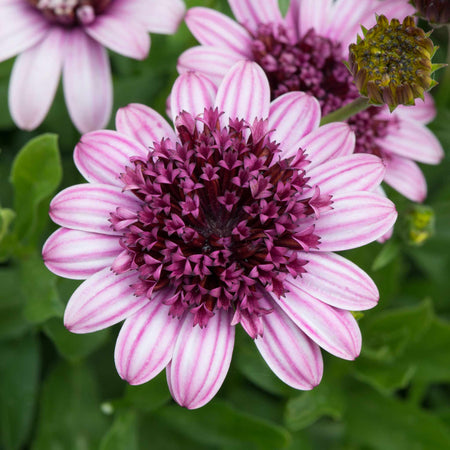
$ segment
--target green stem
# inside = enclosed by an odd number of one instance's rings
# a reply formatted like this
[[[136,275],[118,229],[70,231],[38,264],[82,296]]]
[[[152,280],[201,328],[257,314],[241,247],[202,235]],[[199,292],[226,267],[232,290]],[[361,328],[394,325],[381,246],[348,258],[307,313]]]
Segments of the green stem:
[[[436,103],[443,106],[447,105],[450,97],[450,25],[447,25],[448,40],[447,41],[447,56],[446,61],[447,65],[444,70],[444,72],[439,82],[440,83],[438,95],[435,96]]]
[[[347,119],[368,108],[370,105],[367,98],[359,97],[350,103],[327,115],[322,118],[320,125],[324,125],[332,122],[343,121]]]

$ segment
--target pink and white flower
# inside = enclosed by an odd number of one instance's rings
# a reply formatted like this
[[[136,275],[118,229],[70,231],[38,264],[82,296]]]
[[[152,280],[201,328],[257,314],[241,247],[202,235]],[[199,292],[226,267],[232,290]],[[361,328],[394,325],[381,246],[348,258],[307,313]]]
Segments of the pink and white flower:
[[[89,183],[66,188],[51,201],[50,216],[61,227],[48,239],[43,249],[44,262],[52,272],[68,278],[86,279],[70,298],[64,316],[65,326],[74,333],[92,332],[125,320],[116,344],[115,359],[119,375],[133,385],[147,382],[165,368],[173,399],[186,408],[199,408],[217,393],[229,368],[234,344],[235,324],[241,324],[277,377],[297,389],[311,389],[320,382],[323,368],[320,347],[341,358],[354,359],[360,352],[361,334],[351,311],[372,308],[378,301],[377,287],[359,267],[332,252],[366,245],[386,232],[396,220],[395,206],[389,200],[372,192],[381,182],[386,168],[377,156],[353,153],[355,137],[346,123],[333,123],[319,128],[320,106],[315,98],[300,92],[288,93],[271,102],[268,79],[256,63],[242,61],[231,68],[217,89],[205,76],[188,71],[176,80],[171,96],[175,130],[154,110],[135,103],[117,111],[115,131],[94,131],[83,136],[74,153],[75,164]]]
[[[164,34],[174,33],[183,17],[185,10],[183,0],[0,0],[0,62],[19,54],[14,64],[9,87],[9,110],[14,121],[21,129],[32,130],[42,123],[52,103],[62,71],[64,93],[68,110],[73,123],[82,133],[104,127],[110,117],[112,106],[112,84],[110,67],[106,48],[135,59],[145,59],[150,49],[149,31]]]
[[[192,70],[200,71],[217,85],[230,67],[237,61],[244,59],[255,61],[262,66],[270,81],[272,100],[289,91],[303,91],[315,96],[319,100],[324,116],[360,96],[350,74],[342,62],[348,58],[348,46],[361,31],[360,23],[368,29],[375,24],[375,12],[400,19],[414,13],[414,8],[405,0],[291,0],[286,17],[282,17],[277,0],[227,0],[238,22],[225,15],[207,8],[197,7],[187,10],[186,23],[201,45],[188,50],[179,57],[178,68],[180,73]],[[440,143],[425,125],[435,118],[435,108],[431,96],[427,94],[424,101],[418,100],[415,107],[400,107],[391,115],[387,108],[372,107],[347,120],[356,135],[356,152],[374,154],[383,158],[387,167],[384,181],[409,199],[420,202],[425,199],[427,191],[426,181],[417,163],[436,164],[440,162],[444,154]]]

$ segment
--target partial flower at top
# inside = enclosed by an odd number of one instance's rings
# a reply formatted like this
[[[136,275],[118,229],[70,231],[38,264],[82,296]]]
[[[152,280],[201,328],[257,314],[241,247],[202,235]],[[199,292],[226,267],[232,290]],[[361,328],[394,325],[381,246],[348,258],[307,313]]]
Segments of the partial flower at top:
[[[105,47],[123,55],[137,59],[145,59],[151,46],[149,32],[170,34],[175,32],[184,15],[185,7],[181,0],[0,0],[0,62],[19,54],[14,64],[9,87],[9,109],[15,123],[22,129],[32,130],[42,123],[52,103],[62,71],[64,93],[70,117],[81,133],[105,126],[110,117],[112,105],[112,82],[108,56]]]
[[[186,15],[186,23],[193,34],[202,45],[188,50],[179,57],[178,68],[180,73],[190,70],[197,70],[209,77],[215,84],[219,83],[230,66],[240,59],[249,59],[257,62],[262,66],[270,81],[272,100],[290,91],[303,91],[315,96],[319,102],[324,116],[359,97],[359,93],[348,70],[342,62],[348,58],[348,45],[355,40],[362,24],[368,29],[375,24],[375,12],[400,19],[415,12],[414,8],[405,0],[291,0],[287,15],[283,19],[276,0],[229,0],[230,6],[238,22],[218,12],[205,8],[191,8]],[[413,201],[424,201],[427,189],[425,178],[415,161],[430,164],[438,164],[443,156],[443,150],[437,138],[424,126],[436,116],[432,97],[425,93],[425,101],[418,100],[415,107],[399,107],[392,115],[387,108],[372,107],[350,118],[348,122],[356,134],[356,152],[378,155],[383,158],[387,167],[384,181]]]
[[[353,359],[360,353],[361,334],[351,311],[372,308],[379,298],[376,286],[361,269],[332,252],[366,245],[386,232],[395,223],[396,211],[392,202],[372,192],[382,180],[385,166],[377,156],[354,153],[354,135],[345,123],[333,123],[319,128],[320,106],[316,99],[300,92],[286,93],[270,103],[270,88],[265,74],[256,63],[239,61],[225,76],[217,91],[208,79],[191,71],[180,76],[173,87],[171,98],[175,130],[154,110],[135,103],[118,111],[115,131],[100,131],[84,134],[74,153],[75,164],[89,183],[71,187],[58,194],[51,203],[50,216],[61,228],[48,239],[42,253],[48,269],[61,276],[85,280],[69,300],[64,319],[66,327],[74,333],[86,333],[105,328],[126,319],[116,344],[115,359],[119,375],[133,385],[147,382],[166,367],[168,385],[176,402],[188,408],[199,408],[217,393],[228,371],[234,343],[235,325],[241,324],[278,378],[297,389],[311,389],[320,382],[323,368],[320,347],[341,358]]]

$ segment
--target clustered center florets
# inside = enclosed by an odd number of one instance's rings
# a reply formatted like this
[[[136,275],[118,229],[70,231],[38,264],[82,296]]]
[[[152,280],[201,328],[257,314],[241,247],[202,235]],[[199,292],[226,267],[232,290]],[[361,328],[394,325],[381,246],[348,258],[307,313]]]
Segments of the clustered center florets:
[[[122,176],[126,189],[142,200],[142,208],[136,212],[120,209],[111,215],[114,229],[123,231],[122,243],[124,250],[112,267],[118,273],[137,269],[140,281],[135,285],[136,295],[146,295],[150,300],[154,292],[164,288],[169,294],[165,303],[171,305],[171,314],[178,317],[188,310],[195,315],[194,323],[204,327],[216,309],[233,309],[235,322],[245,322],[255,336],[260,332],[259,317],[266,312],[257,303],[267,290],[281,297],[285,291],[284,280],[289,275],[295,277],[302,274],[307,261],[304,255],[309,249],[318,247],[319,238],[314,232],[314,221],[321,212],[330,208],[330,196],[321,196],[318,188],[308,186],[304,168],[308,163],[301,149],[295,159],[281,160],[278,144],[270,140],[267,130],[267,121],[257,120],[251,125],[241,120],[230,120],[228,126],[220,127],[221,115],[217,110],[207,109],[202,115],[195,118],[184,112],[177,118],[178,143],[166,139],[156,144],[146,160],[135,158]]]
[[[34,7],[40,11],[50,20],[57,23],[68,26],[72,26],[77,24],[88,25],[94,21],[97,15],[101,13],[107,7],[111,0],[28,0]]]
[[[273,100],[286,92],[295,91],[302,91],[310,94],[317,98],[321,106],[322,116],[327,115],[359,97],[359,92],[353,81],[353,77],[343,62],[342,49],[341,44],[330,39],[319,35],[312,28],[295,43],[289,38],[287,32],[282,26],[271,24],[260,24],[254,35],[252,50],[254,59],[264,70],[268,76]],[[386,136],[388,121],[376,117],[380,111],[378,108],[372,107],[367,110],[352,117],[349,123],[356,135],[356,153],[371,153],[379,155],[380,150],[375,139]]]

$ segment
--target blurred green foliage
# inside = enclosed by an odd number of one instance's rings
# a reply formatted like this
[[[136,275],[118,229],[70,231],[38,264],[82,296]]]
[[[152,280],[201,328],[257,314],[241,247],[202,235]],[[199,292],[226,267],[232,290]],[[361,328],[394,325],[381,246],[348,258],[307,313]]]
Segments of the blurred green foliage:
[[[325,354],[325,372],[323,382],[311,392],[297,391],[286,386],[272,374],[247,336],[239,331],[230,372],[219,394],[210,404],[195,412],[182,409],[171,400],[163,373],[143,386],[127,386],[116,373],[113,362],[114,343],[119,328],[86,335],[72,335],[62,326],[63,307],[79,282],[60,279],[44,268],[39,252],[45,239],[55,228],[48,218],[48,202],[58,189],[81,181],[72,161],[72,152],[79,136],[70,122],[60,90],[48,117],[39,129],[30,133],[16,129],[7,110],[7,84],[12,65],[11,60],[0,65],[0,449],[68,450],[171,449],[239,449],[446,450],[450,448],[450,226],[450,160],[448,155],[440,166],[423,167],[429,186],[428,204],[435,212],[435,231],[420,247],[412,246],[405,237],[405,219],[412,204],[388,188],[388,194],[397,204],[400,216],[393,239],[383,246],[376,244],[344,253],[372,276],[380,290],[380,304],[359,319],[363,337],[363,352],[355,362],[343,361]],[[175,36],[153,36],[150,57],[141,63],[111,53],[115,93],[114,109],[131,102],[145,103],[164,113],[166,99],[176,75],[176,56],[196,42],[183,24]],[[450,105],[440,99],[437,119],[430,126],[448,152],[450,145]],[[226,0],[188,0],[188,6],[201,5],[229,12]],[[445,32],[439,30],[432,35],[443,54],[447,45]]]

